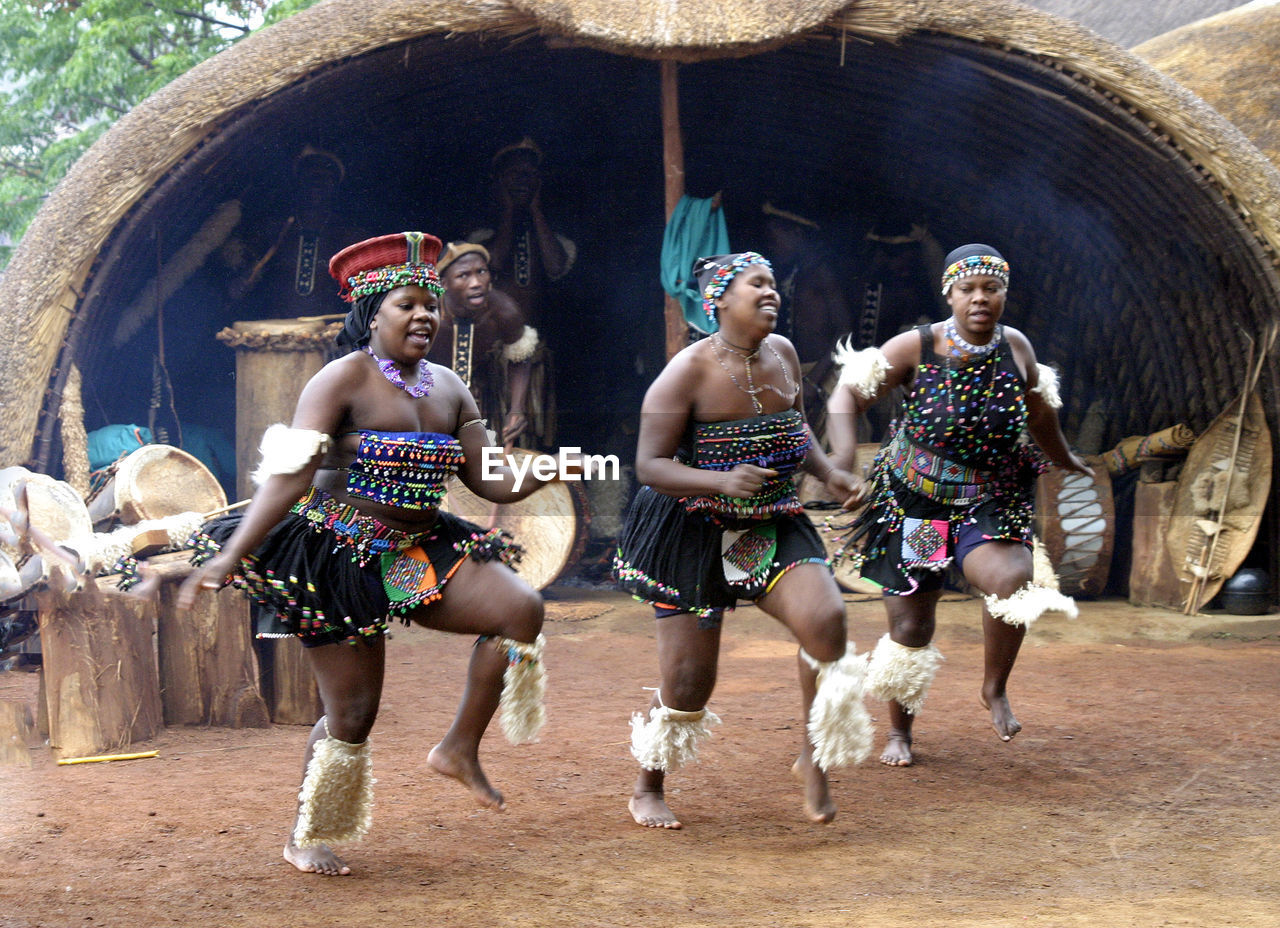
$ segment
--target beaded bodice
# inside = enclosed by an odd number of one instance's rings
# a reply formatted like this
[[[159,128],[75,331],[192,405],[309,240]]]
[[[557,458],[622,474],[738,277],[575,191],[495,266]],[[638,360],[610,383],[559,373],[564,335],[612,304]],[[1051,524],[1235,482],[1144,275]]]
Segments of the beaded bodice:
[[[407,510],[427,510],[437,508],[445,494],[447,480],[456,473],[465,459],[460,444],[453,436],[441,433],[391,432],[359,430],[360,442],[355,458],[348,467],[347,492],[351,496]]]
[[[907,438],[916,445],[935,450],[952,459],[971,466],[990,468],[1015,448],[1026,422],[1027,412],[1024,383],[1015,362],[1007,339],[1002,339],[997,349],[984,357],[962,360],[952,357],[939,357],[934,351],[928,326],[921,326],[921,360],[903,410],[902,428]]]
[[[804,460],[810,444],[809,432],[800,413],[793,408],[781,412],[728,421],[694,423],[689,446],[677,458],[695,467],[715,471],[728,471],[743,463],[776,470],[777,475],[766,480],[757,493],[747,499],[718,494],[683,498],[686,509],[736,519],[765,519],[781,513],[799,513],[802,507],[796,498],[792,475]]]

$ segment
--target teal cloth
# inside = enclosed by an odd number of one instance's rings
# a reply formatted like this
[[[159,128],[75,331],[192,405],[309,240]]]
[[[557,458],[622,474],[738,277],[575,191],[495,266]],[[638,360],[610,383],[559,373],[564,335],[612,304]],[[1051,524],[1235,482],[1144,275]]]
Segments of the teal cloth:
[[[700,257],[730,253],[729,239],[723,208],[713,208],[713,198],[698,199],[682,195],[666,226],[660,262],[660,278],[664,291],[680,302],[685,320],[700,331],[709,333],[716,331],[718,325],[707,318],[692,270],[693,262]]]

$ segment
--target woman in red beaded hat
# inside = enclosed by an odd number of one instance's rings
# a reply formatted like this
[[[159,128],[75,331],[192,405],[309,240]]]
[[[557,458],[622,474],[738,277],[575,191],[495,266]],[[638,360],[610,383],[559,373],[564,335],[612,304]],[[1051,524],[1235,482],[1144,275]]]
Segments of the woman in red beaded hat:
[[[956,248],[945,260],[940,289],[953,312],[946,321],[922,325],[892,338],[879,348],[837,350],[842,375],[829,403],[828,426],[835,460],[850,465],[856,456],[856,417],[900,386],[906,391],[901,419],[870,469],[870,503],[853,521],[849,536],[849,555],[865,577],[882,587],[890,627],[872,652],[867,681],[868,692],[888,702],[891,728],[880,762],[892,767],[912,765],[912,728],[943,657],[932,641],[944,570],[954,564],[969,584],[986,594],[983,618],[985,663],[981,697],[997,735],[1007,743],[1022,729],[1009,704],[1005,687],[1027,628],[1045,610],[1074,613],[1074,603],[1054,588],[1033,582],[1031,527],[1035,482],[1044,460],[1023,439],[1024,430],[1056,466],[1087,475],[1092,471],[1067,445],[1055,410],[1060,406],[1055,372],[1040,364],[1026,335],[1002,323],[1010,266],[993,246],[977,243]]]
[[[829,823],[837,813],[826,778],[831,768],[863,759],[870,750],[871,722],[861,701],[863,665],[846,636],[844,603],[827,562],[823,544],[796,498],[793,476],[802,467],[822,479],[838,499],[852,492],[852,475],[833,467],[813,438],[804,416],[799,359],[790,341],[774,333],[781,304],[770,262],[756,252],[700,258],[693,267],[713,334],[676,354],[647,390],[642,406],[635,467],[641,487],[629,508],[615,559],[615,573],[622,588],[654,605],[661,684],[644,711],[632,716],[632,753],[640,767],[628,808],[641,826],[670,829],[683,827],[665,799],[668,774],[697,759],[698,746],[720,720],[706,707],[715,685],[723,616],[741,599],[751,600],[791,631],[798,643],[797,668],[806,721],[793,770],[803,782],[805,814],[814,822]]]
[[[479,741],[500,705],[503,731],[513,743],[534,739],[542,723],[542,600],[509,566],[520,551],[500,531],[486,531],[439,509],[447,480],[456,473],[470,490],[493,502],[517,501],[542,484],[534,479],[518,485],[506,467],[485,474],[482,452],[490,439],[470,391],[449,369],[425,360],[441,321],[441,286],[434,266],[441,242],[428,234],[409,232],[378,237],[343,248],[329,263],[343,298],[352,304],[338,339],[351,352],[325,366],[302,389],[291,426],[273,425],[262,437],[262,461],[253,477],[259,488],[248,508],[205,524],[198,539],[195,572],[181,590],[179,607],[188,607],[197,593],[232,583],[277,615],[283,633],[300,637],[314,670],[325,712],[310,734],[296,820],[283,854],[298,870],[333,875],[351,872],[328,845],[362,837],[371,823],[372,789],[369,736],[377,714],[385,665],[385,635],[395,619],[445,631],[480,635],[471,657],[466,688],[453,726],[427,758],[432,768],[467,785],[482,806],[501,810],[504,798],[488,782],[478,760]]]

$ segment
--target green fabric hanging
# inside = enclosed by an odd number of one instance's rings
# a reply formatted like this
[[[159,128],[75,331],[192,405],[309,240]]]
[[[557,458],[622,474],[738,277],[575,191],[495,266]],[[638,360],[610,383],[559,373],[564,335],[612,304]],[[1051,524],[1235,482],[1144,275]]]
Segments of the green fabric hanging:
[[[699,257],[729,253],[729,238],[722,208],[713,206],[713,198],[698,199],[682,195],[666,225],[660,262],[660,279],[665,292],[680,302],[685,320],[700,331],[710,333],[719,327],[707,317],[702,308],[702,298],[692,274],[693,263]]]

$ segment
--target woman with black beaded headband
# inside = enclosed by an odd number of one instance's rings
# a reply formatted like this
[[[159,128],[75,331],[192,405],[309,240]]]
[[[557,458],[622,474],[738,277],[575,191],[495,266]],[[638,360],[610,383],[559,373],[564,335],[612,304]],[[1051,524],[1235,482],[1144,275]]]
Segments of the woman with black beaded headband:
[[[645,710],[632,718],[632,752],[641,768],[628,805],[635,821],[646,827],[681,828],[681,822],[665,802],[666,775],[696,758],[699,743],[720,720],[706,708],[715,684],[723,615],[740,599],[749,599],[788,628],[799,642],[797,666],[807,723],[794,770],[804,783],[804,811],[813,822],[830,822],[837,811],[826,780],[829,768],[863,759],[870,752],[871,724],[861,701],[864,664],[846,637],[844,603],[826,561],[824,546],[797,501],[792,476],[802,467],[820,478],[842,500],[853,490],[851,475],[834,467],[814,441],[804,418],[798,357],[790,341],[774,333],[780,302],[771,266],[760,254],[750,252],[699,259],[693,267],[714,334],[678,352],[651,385],[643,401],[635,467],[641,486],[627,514],[614,563],[621,587],[654,606],[661,683]]]
[[[863,576],[882,587],[890,628],[873,651],[867,679],[868,692],[888,701],[891,729],[881,762],[892,767],[912,764],[912,727],[943,657],[932,641],[944,571],[953,564],[984,595],[984,677],[980,696],[998,736],[1008,742],[1022,729],[1008,701],[1007,682],[1028,625],[1047,610],[1075,614],[1075,604],[1052,587],[1033,583],[1031,534],[1035,481],[1046,463],[1022,438],[1025,430],[1053,464],[1086,475],[1092,471],[1068,446],[1059,426],[1056,374],[1037,360],[1024,333],[1001,324],[1010,268],[998,251],[987,244],[959,247],[946,258],[941,289],[953,312],[948,319],[899,334],[879,348],[836,351],[842,379],[827,408],[833,460],[847,466],[856,459],[856,418],[898,386],[906,390],[903,413],[871,466],[869,503],[852,522],[845,550]]]
[[[413,232],[382,236],[349,246],[331,258],[330,272],[341,284],[340,296],[352,304],[338,340],[351,352],[327,365],[302,388],[291,426],[273,425],[262,438],[262,462],[253,477],[259,488],[248,508],[205,524],[197,545],[197,569],[180,590],[179,608],[188,608],[198,593],[232,583],[277,614],[283,633],[301,638],[316,677],[325,712],[308,739],[296,820],[283,854],[301,871],[333,875],[351,872],[328,845],[362,837],[371,826],[372,779],[368,737],[377,715],[385,666],[385,636],[394,618],[445,631],[481,635],[470,660],[467,685],[451,729],[426,757],[433,770],[462,781],[483,807],[502,809],[504,797],[490,785],[478,761],[479,742],[499,705],[504,732],[513,743],[535,739],[543,720],[542,600],[509,566],[520,551],[501,532],[484,530],[439,509],[447,480],[456,472],[471,491],[493,502],[514,502],[543,484],[535,478],[516,492],[514,476],[506,467],[486,479],[481,459],[489,437],[470,391],[449,369],[425,360],[441,320],[441,286],[434,267],[441,243],[434,236]]]

